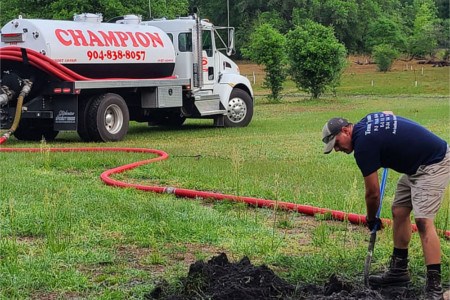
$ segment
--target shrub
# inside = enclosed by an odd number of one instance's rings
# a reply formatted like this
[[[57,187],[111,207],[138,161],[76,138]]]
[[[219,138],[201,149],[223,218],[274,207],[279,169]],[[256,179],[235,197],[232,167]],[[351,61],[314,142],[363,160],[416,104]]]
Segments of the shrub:
[[[286,64],[286,55],[284,50],[285,38],[279,31],[275,29],[269,24],[262,24],[256,28],[250,37],[250,42],[248,46],[242,49],[243,55],[260,65],[264,66],[264,70],[266,74],[263,85],[271,90],[271,94],[268,100],[279,101],[283,83],[286,77],[286,74],[284,69]]]
[[[372,54],[379,70],[379,71],[386,72],[390,70],[394,61],[398,56],[399,54],[397,50],[391,45],[387,44],[383,44],[375,46]]]
[[[324,26],[308,19],[302,26],[298,26],[287,34],[287,51],[290,64],[290,74],[297,87],[310,93],[313,98],[317,98],[329,87],[336,87],[339,83],[341,74],[346,64],[346,47],[337,41],[332,28]]]

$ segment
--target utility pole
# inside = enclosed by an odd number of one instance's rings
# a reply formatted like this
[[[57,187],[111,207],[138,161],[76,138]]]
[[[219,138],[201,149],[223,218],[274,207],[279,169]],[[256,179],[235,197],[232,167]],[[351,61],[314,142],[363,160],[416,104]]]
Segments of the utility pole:
[[[229,26],[230,28],[229,12],[229,0],[227,0],[227,27],[228,27],[227,31],[228,35],[228,39],[227,43],[230,43],[230,31]]]
[[[153,18],[152,17],[151,8],[151,0],[149,0],[149,19]]]

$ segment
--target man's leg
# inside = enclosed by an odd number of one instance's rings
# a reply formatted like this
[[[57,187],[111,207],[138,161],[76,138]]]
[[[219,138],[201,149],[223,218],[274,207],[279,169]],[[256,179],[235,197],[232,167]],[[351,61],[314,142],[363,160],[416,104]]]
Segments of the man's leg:
[[[442,299],[443,292],[441,282],[441,254],[440,241],[434,223],[434,219],[439,209],[442,202],[444,192],[450,180],[450,150],[448,150],[444,159],[440,162],[432,165],[419,167],[416,173],[410,177],[413,184],[411,189],[412,197],[413,210],[421,241],[425,262],[427,269],[426,298],[431,300],[438,299]]]
[[[437,234],[433,219],[416,218],[416,223],[420,237],[421,241],[426,265],[436,264],[440,264],[441,262],[440,240]]]
[[[409,245],[411,238],[411,223],[410,219],[411,207],[396,206],[392,207],[393,221],[393,233],[394,247],[400,249],[407,249]]]
[[[432,300],[438,300],[442,299],[443,290],[441,283],[441,255],[440,240],[437,234],[433,219],[420,218],[416,218],[416,222],[421,240],[423,252],[427,269],[426,298]]]
[[[393,233],[394,247],[390,262],[389,269],[384,273],[377,275],[373,275],[369,277],[369,284],[373,286],[402,286],[410,283],[410,278],[408,270],[408,248],[411,237],[411,227],[410,214],[412,209],[411,198],[411,193],[410,182],[407,176],[403,175],[398,182],[396,193],[392,208],[393,222]]]

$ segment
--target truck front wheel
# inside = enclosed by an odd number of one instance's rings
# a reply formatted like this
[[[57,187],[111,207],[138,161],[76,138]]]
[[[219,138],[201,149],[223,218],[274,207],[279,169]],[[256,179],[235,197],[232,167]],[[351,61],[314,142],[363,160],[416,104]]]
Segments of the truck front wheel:
[[[231,93],[227,108],[227,113],[225,117],[224,124],[227,127],[243,127],[247,126],[250,122],[252,118],[253,114],[253,103],[252,99],[248,93],[240,89],[234,89]]]
[[[87,115],[86,124],[89,138],[93,141],[107,142],[114,141],[121,141],[127,132],[129,125],[129,113],[128,108],[124,100],[120,95],[111,93],[106,93],[92,99],[87,110]]]

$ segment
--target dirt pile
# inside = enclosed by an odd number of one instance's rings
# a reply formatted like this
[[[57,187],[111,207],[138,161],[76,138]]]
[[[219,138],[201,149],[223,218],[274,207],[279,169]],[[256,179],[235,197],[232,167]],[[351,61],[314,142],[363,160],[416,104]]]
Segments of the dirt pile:
[[[345,282],[335,275],[331,276],[326,284],[321,286],[300,283],[294,286],[276,275],[271,269],[264,265],[258,267],[251,264],[250,260],[246,257],[235,263],[230,263],[226,255],[223,253],[206,262],[198,261],[191,265],[187,277],[183,279],[183,286],[180,292],[173,294],[166,283],[161,284],[145,296],[146,299],[181,300],[201,299],[224,300],[242,300],[297,299],[313,299],[317,300],[324,299],[367,299],[417,299],[416,295],[404,288],[397,288],[390,290],[376,291],[367,289],[360,285]]]

